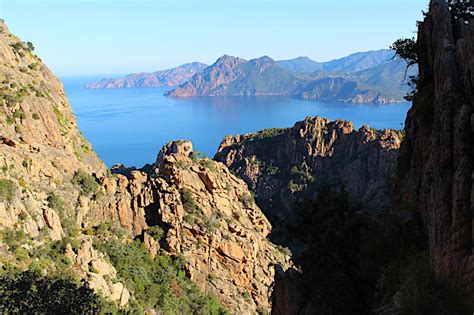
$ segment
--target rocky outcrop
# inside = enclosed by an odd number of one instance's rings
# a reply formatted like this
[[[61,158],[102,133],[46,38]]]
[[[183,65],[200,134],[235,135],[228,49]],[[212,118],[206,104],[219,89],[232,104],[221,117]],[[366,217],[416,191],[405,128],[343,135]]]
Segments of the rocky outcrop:
[[[186,267],[190,277],[204,292],[216,294],[223,305],[239,314],[251,314],[259,310],[270,310],[275,273],[275,265],[279,265],[286,269],[291,265],[289,257],[265,238],[271,230],[271,225],[255,204],[245,183],[233,175],[223,164],[207,159],[191,159],[192,145],[189,141],[177,141],[165,145],[158,155],[153,175],[149,177],[140,171],[132,171],[130,179],[117,174],[114,181],[107,178],[103,184],[113,196],[121,196],[116,203],[93,208],[87,215],[86,225],[95,225],[102,221],[117,220],[135,235],[140,235],[144,230],[147,247],[152,255],[156,254],[156,244],[152,244],[145,233],[149,227],[158,225],[165,230],[164,247],[171,255],[184,257],[187,262]]]
[[[335,121],[317,117],[307,117],[304,121],[298,122],[290,129],[271,129],[255,133],[226,137],[222,142],[214,159],[222,162],[247,182],[251,190],[256,194],[258,203],[273,222],[285,222],[285,225],[294,222],[295,214],[293,209],[294,203],[303,198],[314,198],[319,185],[328,184],[334,187],[345,187],[351,200],[362,204],[368,209],[379,211],[390,207],[390,176],[395,163],[398,150],[402,137],[401,132],[392,130],[379,131],[365,126],[356,131],[351,122],[339,120]]]
[[[419,26],[417,44],[419,73],[418,90],[414,97],[413,105],[408,114],[405,126],[406,137],[402,144],[398,160],[397,191],[398,206],[416,210],[421,213],[427,233],[430,254],[437,274],[440,279],[455,282],[474,297],[473,219],[474,189],[472,182],[473,178],[474,100],[474,33],[473,20],[454,19],[455,13],[450,12],[445,1],[433,0],[430,5],[430,9],[424,20]]]
[[[184,64],[175,68],[148,73],[136,73],[130,74],[125,77],[114,79],[109,78],[100,80],[101,81],[86,84],[85,88],[93,89],[104,88],[110,89],[113,88],[142,88],[165,87],[175,87],[191,79],[195,74],[199,73],[205,69],[207,65],[197,62]]]
[[[91,237],[83,236],[80,241],[81,243],[78,249],[75,252],[70,244],[67,244],[66,249],[66,256],[74,266],[76,271],[80,273],[82,277],[87,280],[90,288],[97,292],[100,292],[104,297],[116,302],[120,307],[124,307],[128,302],[130,298],[130,293],[124,285],[123,283],[115,281],[117,273],[115,269],[105,258],[104,254],[94,249]]]

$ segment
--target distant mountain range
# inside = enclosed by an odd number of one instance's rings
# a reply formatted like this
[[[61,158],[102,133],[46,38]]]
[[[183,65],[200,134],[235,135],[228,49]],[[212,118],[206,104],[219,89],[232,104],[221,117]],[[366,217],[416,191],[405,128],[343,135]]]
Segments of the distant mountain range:
[[[190,79],[194,75],[204,70],[208,66],[205,64],[197,62],[184,64],[175,68],[148,73],[136,73],[130,74],[125,77],[114,79],[110,78],[106,78],[96,82],[87,84],[85,87],[90,89],[105,88],[127,88],[150,87],[174,87]]]
[[[389,61],[393,58],[394,54],[393,51],[386,49],[371,51],[354,53],[345,57],[325,62],[316,62],[307,57],[300,57],[289,60],[276,61],[277,65],[289,71],[304,73],[311,73],[316,71],[345,72],[354,72],[371,68]]]
[[[404,82],[406,63],[402,60],[394,57],[393,52],[385,50],[354,54],[340,59],[322,63],[318,63],[306,57],[300,57],[295,59],[282,61],[275,61],[266,56],[248,61],[227,55],[220,58],[212,65],[208,67],[202,72],[195,75],[188,81],[165,93],[166,96],[180,97],[230,95],[284,95],[304,99],[311,99],[357,103],[375,103],[382,104],[402,101],[409,88]],[[410,70],[408,75],[413,74],[414,70]]]
[[[394,57],[394,53],[389,50],[378,50],[352,54],[346,57],[326,62],[316,62],[307,57],[299,57],[294,59],[277,61],[265,56],[247,61],[241,58],[225,55],[221,57],[213,64],[209,66],[199,63],[186,64],[173,69],[151,73],[131,74],[126,77],[117,79],[106,79],[87,85],[88,88],[154,87],[161,87],[166,86],[175,88],[166,92],[164,96],[181,97],[231,95],[280,95],[303,99],[311,99],[357,103],[373,103],[382,104],[403,101],[403,97],[409,89],[405,82],[406,63],[402,60]],[[409,69],[407,76],[415,74],[416,69]]]

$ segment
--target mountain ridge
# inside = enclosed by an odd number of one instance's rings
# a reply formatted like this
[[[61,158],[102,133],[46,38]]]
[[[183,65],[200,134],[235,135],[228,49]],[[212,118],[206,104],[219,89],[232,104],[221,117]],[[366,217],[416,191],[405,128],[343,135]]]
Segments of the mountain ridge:
[[[330,72],[323,70],[317,70],[311,73],[293,72],[281,67],[278,62],[266,56],[249,60],[226,55],[220,58],[201,73],[197,73],[191,79],[172,90],[165,92],[164,96],[177,97],[214,96],[232,95],[236,96],[249,95],[278,95],[304,99],[311,99],[352,103],[371,103],[384,104],[404,101],[403,97],[408,91],[408,87],[402,82],[394,82],[394,80],[404,81],[399,78],[404,76],[406,63],[400,59],[388,58],[391,53],[383,51],[385,59],[377,66],[350,73],[342,72]],[[361,65],[356,65],[359,60],[352,62],[343,61],[352,68],[361,68]],[[223,60],[227,60],[224,70]],[[364,58],[363,63],[368,64]],[[305,62],[309,59],[302,58]]]
[[[198,62],[191,62],[173,68],[151,72],[133,73],[126,76],[113,79],[114,78],[105,78],[98,81],[86,84],[85,88],[91,89],[108,88],[141,88],[148,87],[146,88],[161,87],[171,87],[176,86],[186,81],[195,74],[203,70],[208,65]]]

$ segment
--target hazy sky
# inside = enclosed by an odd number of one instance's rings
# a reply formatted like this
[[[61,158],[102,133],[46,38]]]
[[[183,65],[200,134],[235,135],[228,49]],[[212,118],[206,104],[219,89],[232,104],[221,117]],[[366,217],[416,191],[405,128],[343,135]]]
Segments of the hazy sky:
[[[24,40],[33,42],[36,47],[36,52],[57,75],[110,74],[157,70],[192,61],[211,63],[221,55],[226,54],[249,58],[268,55],[275,59],[287,59],[304,55],[318,61],[324,61],[346,55],[353,52],[385,48],[397,38],[413,36],[416,21],[421,19],[421,10],[426,10],[429,0],[201,0],[0,0],[0,15],[6,22],[12,32]]]

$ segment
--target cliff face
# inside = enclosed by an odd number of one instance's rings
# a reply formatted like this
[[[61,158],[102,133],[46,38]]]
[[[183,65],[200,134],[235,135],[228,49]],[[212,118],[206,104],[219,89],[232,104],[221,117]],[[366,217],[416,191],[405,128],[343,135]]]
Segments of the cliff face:
[[[205,69],[207,65],[197,62],[193,62],[170,69],[158,71],[150,73],[134,73],[121,78],[113,79],[103,79],[97,82],[89,83],[85,87],[90,89],[107,88],[139,88],[162,87],[175,87],[191,79],[195,74],[199,73]]]
[[[66,225],[80,227],[80,222],[75,222],[76,214],[92,197],[81,196],[81,189],[70,181],[78,171],[88,174],[94,173],[98,177],[106,177],[106,168],[93,151],[91,146],[78,130],[75,118],[69,105],[61,83],[49,70],[33,52],[32,46],[24,43],[17,37],[9,33],[7,26],[1,21],[0,26],[0,93],[2,97],[0,105],[0,235],[10,229],[29,236],[29,243],[33,242],[34,246],[22,244],[32,252],[62,239],[70,232]],[[77,275],[88,282],[92,289],[121,306],[125,306],[129,299],[129,292],[117,278],[115,268],[104,259],[104,255],[93,249],[91,240],[84,236],[77,239],[78,247],[74,252],[69,243],[64,254],[69,256],[76,268]],[[9,265],[28,266],[32,261],[26,254],[19,260],[7,249],[11,246],[0,240],[0,264],[2,269]],[[98,265],[101,269],[98,274],[94,269]]]
[[[344,186],[353,201],[361,203],[368,208],[377,211],[389,208],[390,202],[390,177],[402,136],[400,132],[390,130],[376,131],[365,126],[356,131],[350,121],[332,121],[317,117],[308,117],[304,121],[298,122],[292,128],[284,129],[264,130],[258,133],[239,135],[235,137],[226,137],[222,142],[214,159],[222,162],[247,182],[251,190],[257,195],[257,199],[268,216],[273,220],[290,223],[296,218],[293,209],[294,203],[302,198],[314,198],[317,190],[323,183],[336,187]]]
[[[69,181],[76,171],[80,169],[90,173],[105,174],[105,167],[91,149],[90,145],[78,131],[76,121],[67,100],[61,83],[31,50],[15,36],[9,33],[6,24],[0,22],[0,76],[2,100],[0,104],[0,166],[2,170],[0,176],[4,180],[3,185],[18,187],[6,199],[11,199],[8,209],[4,199],[0,204],[0,225],[13,226],[17,221],[20,214],[26,218],[22,223],[32,235],[37,235],[40,227],[46,224],[52,225],[52,212],[43,204],[47,197],[47,193],[56,190],[63,190],[66,196],[73,190]],[[65,196],[72,201],[74,197]],[[29,208],[35,213],[30,213]]]
[[[429,12],[419,27],[417,44],[419,73],[418,91],[415,95],[412,107],[407,116],[405,127],[406,137],[402,144],[398,160],[397,189],[397,199],[400,206],[418,210],[422,215],[428,236],[429,250],[438,277],[443,280],[453,280],[474,296],[473,216],[474,187],[472,185],[473,174],[474,104],[474,32],[473,21],[453,20],[445,1],[435,0],[431,2]]]

